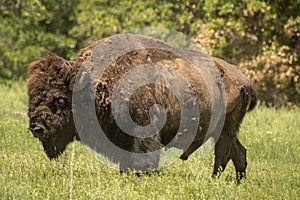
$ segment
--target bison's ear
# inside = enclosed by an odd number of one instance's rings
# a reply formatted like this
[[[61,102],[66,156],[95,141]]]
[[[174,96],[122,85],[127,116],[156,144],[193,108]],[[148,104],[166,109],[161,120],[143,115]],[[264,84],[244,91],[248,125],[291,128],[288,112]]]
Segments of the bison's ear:
[[[90,79],[89,78],[88,72],[82,68],[78,71],[79,72],[73,74],[70,82],[69,89],[74,92],[78,92],[84,89],[88,84]]]

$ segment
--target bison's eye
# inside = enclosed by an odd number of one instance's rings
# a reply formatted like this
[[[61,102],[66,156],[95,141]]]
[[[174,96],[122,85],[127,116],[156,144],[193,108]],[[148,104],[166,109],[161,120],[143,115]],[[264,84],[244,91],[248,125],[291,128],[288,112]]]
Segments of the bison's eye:
[[[52,103],[52,104],[49,105],[49,107],[52,113],[56,113],[57,111],[57,106],[56,105]]]
[[[49,106],[50,109],[53,114],[54,112],[54,114],[59,110],[65,109],[67,105],[67,100],[63,98],[57,98],[59,99],[55,99],[54,102],[52,102]]]
[[[63,109],[65,108],[67,103],[66,99],[62,98],[60,98],[56,100],[56,104],[58,108]]]

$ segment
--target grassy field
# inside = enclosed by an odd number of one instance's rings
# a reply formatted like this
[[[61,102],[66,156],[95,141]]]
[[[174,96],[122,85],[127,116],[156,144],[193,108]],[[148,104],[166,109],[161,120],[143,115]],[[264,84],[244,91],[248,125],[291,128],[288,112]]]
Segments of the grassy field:
[[[0,85],[0,199],[300,199],[300,109],[290,110],[277,110],[260,107],[248,114],[243,123],[240,134],[240,140],[247,149],[248,157],[247,179],[243,181],[241,185],[237,185],[235,181],[235,173],[232,162],[218,180],[211,179],[213,164],[213,152],[201,160],[197,152],[193,154],[188,161],[183,162],[179,160],[166,168],[162,169],[160,173],[148,176],[137,177],[133,175],[120,174],[100,161],[88,150],[78,142],[69,145],[65,154],[55,161],[49,161],[46,157],[38,140],[34,138],[27,129],[28,121],[27,116],[22,116],[17,112],[26,112],[27,102],[25,83],[4,84]]]

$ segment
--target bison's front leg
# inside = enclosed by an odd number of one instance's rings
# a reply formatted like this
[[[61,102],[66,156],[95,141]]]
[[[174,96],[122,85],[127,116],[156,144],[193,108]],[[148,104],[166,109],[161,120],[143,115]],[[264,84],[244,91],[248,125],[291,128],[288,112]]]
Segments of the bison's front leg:
[[[241,179],[246,178],[246,169],[247,165],[246,156],[246,151],[245,147],[241,144],[237,137],[234,137],[231,149],[231,157],[234,164],[236,170],[237,182],[240,183]]]
[[[159,166],[160,156],[160,149],[164,148],[163,147],[163,146],[160,142],[160,138],[153,136],[155,137],[147,138],[133,138],[130,149],[128,150],[132,153],[125,159],[125,157],[121,158],[120,166],[120,170],[121,172],[132,171],[137,173],[137,175],[143,174],[147,174],[156,170],[158,170]]]

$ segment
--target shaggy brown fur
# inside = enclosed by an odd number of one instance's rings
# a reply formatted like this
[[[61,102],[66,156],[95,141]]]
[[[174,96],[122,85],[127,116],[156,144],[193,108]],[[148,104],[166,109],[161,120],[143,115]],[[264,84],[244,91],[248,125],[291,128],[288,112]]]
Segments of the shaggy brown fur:
[[[110,112],[110,100],[113,86],[129,69],[140,64],[155,63],[172,66],[187,78],[197,93],[201,108],[200,112],[201,120],[199,125],[200,129],[190,146],[186,148],[180,158],[184,160],[198,148],[202,145],[210,120],[210,106],[209,95],[202,78],[195,73],[189,63],[170,52],[154,49],[145,50],[132,51],[120,57],[107,68],[100,80],[93,80],[97,82],[96,94],[97,115],[100,124],[109,139],[118,146],[128,151],[135,152],[148,152],[160,148],[169,142],[177,132],[180,119],[179,105],[173,94],[165,88],[155,85],[147,85],[137,90],[130,99],[130,111],[133,121],[140,125],[147,125],[149,121],[149,109],[154,104],[162,104],[168,112],[168,120],[160,134],[151,138],[138,140],[122,132],[116,125]],[[72,96],[74,80],[79,68],[89,56],[90,52],[102,41],[98,41],[80,52],[76,62],[67,61],[51,53],[46,57],[31,63],[28,70],[28,81],[27,85],[29,100],[29,106],[28,115],[30,119],[30,129],[35,137],[39,138],[43,145],[47,156],[51,159],[56,157],[63,152],[67,144],[74,140],[79,138],[74,125],[72,113]],[[225,87],[226,97],[226,118],[224,127],[220,137],[215,147],[215,162],[213,176],[224,170],[229,160],[232,159],[236,169],[238,181],[245,176],[247,163],[246,158],[246,149],[242,146],[237,137],[239,127],[247,110],[252,110],[256,104],[256,94],[248,80],[236,67],[218,58],[207,57],[214,62],[218,68]],[[183,136],[175,146],[179,149],[185,141]],[[140,101],[142,93],[145,99]],[[90,120],[85,116],[86,124]]]
[[[64,151],[66,145],[78,137],[75,131],[71,110],[71,99],[72,93],[69,86],[74,63],[65,60],[52,53],[48,53],[47,57],[38,60],[30,64],[28,70],[28,74],[27,91],[29,99],[28,100],[28,106],[29,128],[32,132],[34,136],[38,138],[41,142],[47,155],[50,159],[54,158]]]

